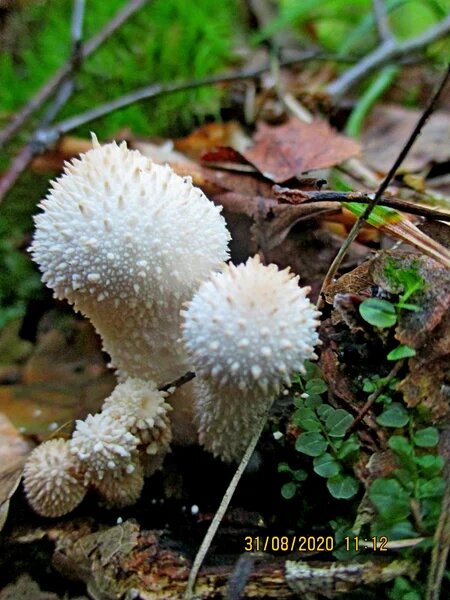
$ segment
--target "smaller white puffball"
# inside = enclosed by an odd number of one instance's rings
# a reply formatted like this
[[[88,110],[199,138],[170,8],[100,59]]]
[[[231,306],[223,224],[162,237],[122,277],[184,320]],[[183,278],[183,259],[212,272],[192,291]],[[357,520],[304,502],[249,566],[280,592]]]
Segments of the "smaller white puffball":
[[[72,511],[84,498],[86,491],[77,467],[76,461],[69,451],[68,443],[62,439],[55,439],[43,443],[33,450],[28,458],[24,468],[24,486],[28,501],[36,512],[46,517],[59,517]]]
[[[223,272],[212,275],[211,279],[203,283],[184,312],[183,338],[197,375],[194,384],[196,392],[195,411],[200,441],[210,452],[226,461],[240,460],[261,418],[284,383],[289,384],[292,374],[304,371],[304,361],[315,357],[314,347],[318,342],[318,313],[307,297],[309,289],[298,287],[298,278],[287,269],[280,271],[276,265],[263,266],[257,256],[238,266],[228,265]]]
[[[317,327],[319,314],[307,297],[310,288],[298,287],[298,276],[294,276],[288,269],[281,270],[275,265],[263,266],[257,256],[238,266],[228,265],[222,273],[215,273],[208,281],[204,282],[182,313],[184,317],[183,337],[197,375],[212,380],[219,386],[234,385],[243,390],[258,387],[264,392],[278,390],[282,381],[289,383],[292,373],[304,371],[304,361],[314,357],[314,347],[318,341]]]
[[[143,468],[137,460],[134,465],[134,469],[130,472],[126,469],[122,469],[106,472],[103,478],[94,482],[94,487],[102,498],[108,508],[121,508],[136,503],[141,494],[144,483],[144,479]]]
[[[134,465],[134,456],[139,440],[128,430],[124,424],[105,413],[99,413],[95,415],[88,415],[85,421],[77,420],[75,430],[69,444],[70,451],[78,460],[84,469],[86,482],[101,480],[106,472]]]
[[[145,445],[147,454],[156,454],[161,451],[166,452],[172,438],[169,414],[172,408],[166,401],[168,393],[159,391],[154,381],[146,381],[135,378],[128,378],[122,383],[118,384],[111,394],[104,402],[101,413],[106,414],[112,418],[121,422],[128,430],[139,438],[141,443]]]

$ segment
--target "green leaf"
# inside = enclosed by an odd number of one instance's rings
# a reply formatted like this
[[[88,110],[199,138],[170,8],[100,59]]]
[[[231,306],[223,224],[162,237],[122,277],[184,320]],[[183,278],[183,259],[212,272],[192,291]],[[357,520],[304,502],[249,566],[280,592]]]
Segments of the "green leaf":
[[[347,411],[343,409],[337,409],[328,415],[325,422],[325,426],[329,435],[332,437],[343,437],[346,431],[353,421],[353,416]]]
[[[391,327],[396,324],[397,318],[395,308],[393,304],[385,300],[377,298],[368,298],[361,303],[359,307],[359,311],[363,319],[372,325],[381,328]]]
[[[360,447],[356,434],[352,434],[348,439],[343,442],[337,453],[337,457],[341,460],[346,458],[353,453],[358,451]]]
[[[335,411],[335,409],[329,405],[327,404],[323,404],[317,408],[317,413],[322,420],[323,421],[325,421],[328,416],[329,415]]]
[[[439,440],[439,434],[438,430],[434,427],[428,427],[418,431],[414,434],[413,439],[414,443],[419,447],[434,447],[438,444]]]
[[[308,408],[315,409],[322,405],[323,402],[320,396],[316,394],[311,394],[309,397],[304,400],[304,406]]]
[[[350,499],[357,493],[359,485],[357,480],[353,477],[339,474],[333,477],[332,477],[327,480],[327,487],[329,491],[334,498],[341,499]]]
[[[439,498],[443,496],[445,488],[445,483],[442,477],[436,477],[432,479],[420,482],[418,489],[418,499],[433,498]]]
[[[322,426],[314,410],[304,407],[300,408],[294,413],[293,418],[294,423],[307,431],[321,431]]]
[[[287,472],[291,473],[292,471],[288,464],[283,462],[278,464],[278,469],[277,469],[279,473],[286,472]]]
[[[287,499],[291,499],[296,495],[297,489],[297,484],[294,482],[290,482],[285,484],[284,484],[281,489],[281,494],[283,498]]]
[[[409,442],[404,436],[394,435],[390,437],[388,443],[390,448],[397,454],[403,456],[414,457],[414,451],[413,447]]]
[[[398,347],[389,352],[387,356],[387,360],[394,361],[415,356],[416,354],[416,350],[406,345],[399,345]]]
[[[445,462],[444,458],[442,456],[434,455],[424,455],[415,458],[414,460],[422,472],[427,478],[436,476],[440,474],[444,466]]]
[[[388,478],[378,478],[371,485],[368,492],[369,497],[383,519],[389,523],[394,523],[407,518],[411,511],[409,494],[403,488],[399,482],[394,479]]]
[[[329,453],[325,453],[320,456],[316,457],[313,462],[313,467],[315,472],[319,475],[323,477],[328,478],[337,475],[341,469],[339,464],[333,456]]]
[[[308,476],[308,474],[305,470],[301,469],[298,469],[292,473],[295,480],[298,482],[306,480]]]
[[[323,436],[323,435],[317,432],[307,432],[303,433],[297,438],[295,446],[296,450],[310,456],[314,457],[319,456],[324,453],[328,445],[327,440]]]
[[[317,378],[313,379],[308,380],[306,383],[305,389],[308,394],[321,394],[327,391],[327,385],[324,380]]]
[[[376,420],[378,424],[384,427],[390,427],[394,428],[403,427],[407,424],[409,420],[409,416],[408,412],[402,404],[398,403],[392,403],[378,416]]]

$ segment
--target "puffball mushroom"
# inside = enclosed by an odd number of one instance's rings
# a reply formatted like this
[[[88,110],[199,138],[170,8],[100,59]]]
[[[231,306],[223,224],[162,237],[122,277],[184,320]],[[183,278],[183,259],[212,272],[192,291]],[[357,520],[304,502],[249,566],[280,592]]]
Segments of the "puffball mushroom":
[[[40,205],[44,212],[35,217],[36,229],[31,251],[43,274],[43,281],[53,290],[57,298],[66,299],[79,311],[89,317],[102,338],[105,351],[109,354],[121,378],[132,377],[153,380],[159,385],[170,382],[186,372],[188,365],[182,346],[176,342],[180,334],[180,310],[182,303],[190,298],[200,283],[228,257],[227,245],[230,237],[218,207],[208,200],[201,190],[193,186],[190,179],[177,176],[170,167],[157,165],[141,154],[114,142],[101,147],[94,136],[92,149],[66,165],[63,175],[53,183],[50,192]]]
[[[201,443],[211,452],[225,461],[240,460],[263,414],[279,391],[282,383],[289,384],[292,374],[304,371],[304,360],[315,358],[314,347],[318,342],[318,313],[307,297],[310,289],[297,286],[299,278],[286,269],[280,271],[276,265],[263,266],[257,256],[238,266],[228,265],[222,273],[213,274],[209,280],[204,282],[182,313],[184,317],[183,338],[197,375],[194,381],[197,394],[195,412]]]
[[[139,446],[146,455],[164,457],[168,450],[172,437],[169,415],[172,408],[166,400],[170,394],[158,390],[154,382],[141,380],[136,378],[130,378],[118,385],[103,404],[102,413],[124,424],[127,430],[136,436],[139,440]],[[150,474],[146,468],[146,476]]]
[[[62,439],[55,439],[43,443],[33,450],[28,458],[24,468],[24,486],[28,501],[36,512],[47,517],[59,517],[73,510],[83,499],[86,493],[79,467],[69,451],[68,443]]]
[[[69,443],[69,450],[76,458],[85,473],[85,484],[102,480],[106,472],[115,470],[124,469],[129,473],[133,472],[136,467],[137,459],[136,452],[139,441],[128,429],[125,424],[106,413],[102,412],[94,415],[88,415],[85,420],[77,420],[75,430]]]
[[[113,507],[120,508],[134,504],[140,497],[144,483],[144,474],[142,465],[137,463],[136,468],[130,473],[123,469],[114,471],[108,471],[102,479],[94,483],[94,487],[100,495],[104,503],[109,507]]]

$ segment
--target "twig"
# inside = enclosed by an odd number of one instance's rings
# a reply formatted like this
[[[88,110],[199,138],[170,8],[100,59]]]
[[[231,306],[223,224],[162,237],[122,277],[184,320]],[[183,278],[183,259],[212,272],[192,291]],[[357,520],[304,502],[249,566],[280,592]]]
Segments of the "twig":
[[[445,74],[437,90],[426,108],[421,115],[408,140],[398,156],[390,170],[374,195],[368,203],[364,212],[355,222],[346,239],[332,263],[324,279],[318,299],[318,308],[322,307],[324,290],[331,284],[338,269],[351,244],[356,238],[365,222],[371,213],[380,201],[389,184],[420,133],[422,128],[433,111],[438,100],[447,83],[450,76],[450,63]]]
[[[181,386],[195,378],[195,373],[190,371],[189,371],[177,379],[159,388],[159,391],[167,391],[171,389],[172,388],[176,388],[181,387]]]
[[[61,67],[57,71],[47,82],[13,118],[10,122],[0,133],[0,148],[10,140],[13,136],[27,121],[35,111],[39,109],[60,86],[65,79],[70,75],[74,67],[72,57]],[[84,44],[80,46],[80,55],[82,59],[85,59],[98,49],[117,29],[127,21],[129,17],[150,0],[131,0],[126,2],[123,8],[106,24],[104,28]]]
[[[46,129],[71,96],[74,86],[74,75],[81,65],[81,58],[80,54],[81,40],[84,18],[85,0],[73,0],[73,7],[71,29],[71,39],[72,45],[71,56],[71,60],[73,67],[68,78],[62,80],[56,94],[55,98],[48,108],[31,138],[28,143],[24,146],[13,160],[8,170],[0,180],[0,202],[15,183],[34,157],[47,147],[50,141],[42,132]]]
[[[242,459],[223,497],[219,507],[209,527],[195,558],[189,576],[187,586],[183,600],[191,600],[193,596],[195,584],[200,568],[229,505],[238,484],[246,468],[258,442],[265,425],[269,411],[267,410],[261,417],[256,431],[251,439]]]
[[[410,40],[403,42],[398,42],[391,37],[384,40],[380,46],[370,53],[355,65],[347,70],[337,79],[326,87],[328,94],[334,98],[338,98],[343,95],[353,86],[375,70],[395,60],[405,56],[413,54],[422,50],[431,43],[443,37],[450,32],[450,14],[446,18],[420,35]]]
[[[340,203],[345,202],[368,203],[373,200],[375,194],[370,194],[362,192],[317,191],[307,191],[285,188],[275,185],[273,188],[276,199],[284,199],[288,200],[293,199],[292,204],[295,205],[302,203],[315,202],[330,202],[335,201]],[[388,196],[382,196],[378,203],[387,207],[400,210],[415,215],[432,219],[438,219],[444,221],[450,221],[450,214],[431,208],[419,205],[403,200]],[[295,203],[296,196],[300,199]]]
[[[404,360],[400,360],[395,363],[393,368],[384,380],[382,385],[369,396],[366,402],[357,415],[349,427],[346,432],[346,436],[356,428],[356,427],[362,420],[370,409],[373,404],[384,391],[392,380],[396,376],[403,366],[405,362]]]
[[[450,449],[449,445],[450,431],[450,427],[447,426],[441,433],[439,446],[440,454],[444,459],[445,463],[444,471],[445,489],[439,518],[433,540],[433,546],[431,556],[431,560],[428,574],[425,600],[439,600],[441,596],[441,585],[445,570],[450,549]]]
[[[379,37],[381,41],[389,40],[393,37],[389,25],[386,8],[383,0],[372,0],[373,8],[374,15]]]
[[[6,194],[11,188],[25,169],[26,169],[35,154],[35,148],[31,143],[22,148],[13,160],[8,170],[0,179],[0,202]]]
[[[211,85],[256,78],[268,71],[271,67],[270,63],[257,68],[241,70],[206,77],[201,79],[163,84],[158,83],[135,90],[106,103],[100,105],[92,109],[58,123],[49,131],[49,135],[61,135],[100,117],[140,101],[164,95]],[[302,53],[291,59],[280,62],[281,67],[310,60],[318,60],[323,58],[322,54],[314,50]]]
[[[54,119],[58,113],[68,100],[73,92],[74,86],[74,78],[82,63],[81,47],[83,27],[85,12],[85,0],[74,0],[71,27],[71,41],[72,47],[70,60],[72,65],[72,69],[68,77],[62,82],[54,100],[49,107],[39,125],[39,129],[47,127]]]

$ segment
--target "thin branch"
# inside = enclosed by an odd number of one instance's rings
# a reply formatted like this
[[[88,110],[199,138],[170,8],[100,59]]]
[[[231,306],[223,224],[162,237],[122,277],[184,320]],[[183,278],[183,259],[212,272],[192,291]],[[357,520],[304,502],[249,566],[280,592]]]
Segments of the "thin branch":
[[[374,195],[368,204],[363,214],[357,219],[329,269],[324,279],[318,299],[318,307],[321,308],[323,301],[323,292],[332,282],[351,244],[356,238],[373,209],[377,206],[399,167],[410,150],[420,133],[422,128],[433,111],[437,102],[449,79],[450,75],[450,63],[445,74],[437,90],[426,108],[421,115],[408,140],[398,156],[390,170]]]
[[[135,90],[117,98],[56,124],[49,133],[49,135],[62,135],[76,128],[124,107],[143,100],[151,99],[176,92],[194,89],[201,87],[250,79],[254,79],[271,69],[271,64],[267,63],[261,67],[241,70],[206,77],[201,79],[163,84],[158,83]],[[310,60],[322,60],[324,55],[315,50],[302,53],[291,59],[280,62],[281,67]]]
[[[319,191],[307,191],[285,188],[275,185],[273,188],[276,199],[286,199],[290,204],[295,205],[311,202],[345,202],[368,203],[373,200],[375,194],[370,194],[362,192]],[[379,201],[379,204],[393,209],[397,209],[407,213],[431,219],[438,219],[444,221],[450,221],[450,213],[441,211],[389,196],[382,196]]]
[[[72,69],[68,77],[62,82],[54,100],[48,108],[42,120],[39,125],[39,129],[47,127],[55,118],[58,113],[67,102],[72,94],[74,89],[75,81],[75,76],[81,67],[82,61],[81,48],[85,10],[85,0],[74,0],[73,6],[71,28],[71,43],[72,47],[70,60],[72,65]]]
[[[71,60],[73,67],[69,78],[62,80],[59,88],[53,101],[46,111],[37,128],[29,141],[20,151],[13,160],[8,170],[0,180],[0,202],[15,183],[28,166],[35,155],[40,153],[43,149],[47,147],[47,142],[42,137],[41,131],[48,127],[55,117],[71,96],[74,86],[74,76],[81,65],[80,51],[85,10],[85,0],[73,0],[73,7],[71,29],[71,41],[72,45],[71,56]]]
[[[403,42],[398,42],[391,37],[383,41],[381,45],[366,56],[362,60],[346,71],[336,80],[327,86],[327,93],[334,98],[338,98],[346,93],[350,88],[376,70],[393,61],[401,58],[421,51],[430,44],[438,40],[446,35],[450,32],[450,14],[445,19],[418,36],[410,40]]]
[[[66,78],[70,75],[74,66],[70,58],[47,82],[13,118],[0,133],[0,147],[1,149],[28,120],[34,112],[40,108],[55,92]],[[86,58],[94,52],[122,25],[127,21],[129,17],[146,4],[150,0],[131,0],[125,2],[124,7],[106,24],[104,28],[79,48],[82,59]]]
[[[172,388],[178,388],[195,378],[195,373],[190,371],[189,371],[183,375],[175,380],[159,388],[159,391],[167,391],[171,389]]]
[[[449,444],[450,434],[450,427],[448,426],[441,432],[439,446],[439,453],[443,458],[445,462],[444,473],[445,489],[442,501],[440,513],[436,529],[434,534],[430,565],[428,572],[427,584],[425,596],[425,600],[439,600],[441,597],[441,591],[442,581],[444,576],[450,549],[450,448]]]
[[[8,170],[0,179],[0,202],[9,190],[10,190],[22,173],[27,167],[35,154],[35,149],[32,144],[26,144],[14,158]]]
[[[379,38],[382,41],[390,40],[393,36],[389,26],[389,23],[387,15],[386,7],[383,0],[372,0],[374,16],[378,32]]]
[[[190,572],[186,590],[184,596],[184,600],[191,600],[193,597],[194,589],[197,577],[206,555],[228,507],[240,480],[248,464],[258,442],[266,422],[269,409],[261,417],[256,431],[252,437],[241,461],[223,497],[219,507],[209,527],[195,558]]]

